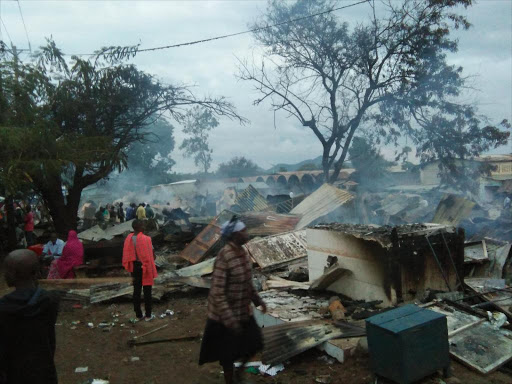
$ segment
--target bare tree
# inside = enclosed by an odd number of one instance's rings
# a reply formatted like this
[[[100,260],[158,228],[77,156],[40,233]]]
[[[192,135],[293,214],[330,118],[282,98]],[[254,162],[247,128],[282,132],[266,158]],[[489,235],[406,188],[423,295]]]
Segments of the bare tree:
[[[367,21],[350,29],[347,23],[342,23],[334,12],[324,13],[315,17],[304,17],[334,8],[336,2],[328,0],[299,0],[293,3],[271,0],[264,18],[256,23],[254,36],[264,49],[262,64],[240,60],[239,77],[252,82],[261,95],[253,102],[257,105],[269,100],[274,111],[283,111],[311,130],[323,146],[322,166],[327,183],[337,179],[355,134],[359,130],[367,128],[376,140],[384,139],[396,142],[404,134],[414,136],[420,149],[425,143],[424,128],[427,124],[422,118],[422,111],[431,110],[430,117],[441,113],[447,121],[475,118],[475,110],[471,107],[459,105],[453,102],[464,85],[460,68],[447,65],[445,53],[457,51],[457,41],[450,38],[450,28],[470,28],[467,20],[453,11],[455,6],[471,6],[471,0],[405,0],[401,2],[388,0],[381,3],[369,2],[369,17]],[[301,20],[287,24],[282,21],[297,18]]]

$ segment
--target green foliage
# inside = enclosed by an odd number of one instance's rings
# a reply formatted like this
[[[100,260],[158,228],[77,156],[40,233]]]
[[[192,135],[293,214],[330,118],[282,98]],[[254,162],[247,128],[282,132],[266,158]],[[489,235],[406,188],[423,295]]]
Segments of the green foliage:
[[[146,136],[145,140],[133,143],[127,150],[127,165],[126,176],[135,180],[140,180],[147,184],[153,185],[158,184],[168,183],[170,179],[171,170],[175,163],[171,156],[175,144],[173,134],[174,127],[164,118],[161,118],[146,128]]]
[[[278,171],[279,172],[288,172],[287,168],[283,167],[280,167]]]
[[[130,49],[102,49],[97,55],[87,58],[74,57],[67,62],[54,42],[49,40],[46,45],[27,62],[21,62],[15,52],[3,51],[0,56],[0,126],[5,127],[9,141],[0,142],[0,152],[11,153],[14,163],[2,161],[0,168],[3,183],[11,188],[16,188],[11,179],[13,174],[25,174],[29,176],[32,187],[44,197],[61,232],[76,226],[76,216],[81,192],[84,188],[105,178],[113,171],[120,172],[128,166],[128,151],[134,143],[148,141],[151,137],[148,130],[164,112],[178,122],[184,121],[188,109],[198,104],[217,115],[245,121],[235,111],[232,105],[223,98],[196,98],[189,87],[165,84],[150,75],[123,61],[137,52]],[[67,185],[69,193],[67,205],[63,199],[61,185]],[[9,142],[20,145],[7,148]]]
[[[242,156],[243,157],[234,157],[229,161],[225,163],[221,163],[218,168],[217,173],[219,176],[229,178],[240,177],[244,177],[255,176],[261,173],[262,171],[254,162]]]
[[[307,171],[318,170],[322,168],[317,165],[318,164],[311,163],[308,163],[304,164],[300,167],[299,167],[298,171]]]
[[[189,136],[188,138],[184,139],[179,149],[185,150],[184,156],[189,157],[193,156],[195,165],[200,166],[202,171],[206,174],[211,166],[212,157],[211,155],[213,151],[208,145],[209,134],[212,129],[218,126],[218,121],[210,110],[197,106],[190,110],[187,114],[184,125],[183,132]]]
[[[377,149],[372,146],[366,139],[359,137],[354,137],[349,153],[351,162],[353,167],[357,173],[357,180],[361,183],[370,183],[382,177],[387,173],[387,169],[395,163],[385,160],[384,158]]]

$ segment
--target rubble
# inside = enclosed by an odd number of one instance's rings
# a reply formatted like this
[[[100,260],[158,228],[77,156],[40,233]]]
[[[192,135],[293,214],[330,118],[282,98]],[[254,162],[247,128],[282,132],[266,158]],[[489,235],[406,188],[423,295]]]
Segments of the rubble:
[[[326,183],[309,195],[268,195],[261,182],[208,185],[195,181],[156,187],[152,189],[190,191],[169,199],[173,204],[160,206],[152,204],[158,219],[150,223],[159,275],[155,282],[152,295],[157,300],[175,292],[209,288],[217,253],[223,245],[219,228],[235,214],[246,224],[250,241],[244,246],[254,263],[254,284],[269,309],[265,315],[258,307],[254,311],[256,321],[262,328],[266,343],[259,372],[267,372],[264,364],[272,366],[311,348],[321,349],[341,363],[360,350],[368,350],[363,321],[413,302],[437,301],[419,305],[447,316],[449,351],[451,357],[484,374],[497,369],[512,358],[512,282],[512,221],[495,206],[425,188],[399,188],[397,193],[357,192],[358,184],[343,183],[345,190]],[[61,281],[43,280],[40,285],[61,289],[66,300],[94,304],[131,296],[133,291],[131,279],[125,272],[119,272],[120,257],[124,238],[131,230],[131,221],[102,229],[97,225],[79,234],[87,251],[87,266],[80,269],[80,275],[92,275],[91,270],[100,277]],[[143,340],[131,339],[130,346],[167,342],[178,342],[197,339],[200,335],[184,335],[177,338]],[[330,382],[330,375],[317,375],[316,382]],[[468,228],[468,243],[464,230],[456,225]],[[170,315],[162,312],[161,319],[168,319]]]
[[[354,196],[348,192],[327,184],[323,184],[321,187],[306,198],[298,205],[290,211],[291,214],[300,215],[302,216],[295,229],[302,229],[311,224],[316,220],[334,211],[341,206],[354,198]]]

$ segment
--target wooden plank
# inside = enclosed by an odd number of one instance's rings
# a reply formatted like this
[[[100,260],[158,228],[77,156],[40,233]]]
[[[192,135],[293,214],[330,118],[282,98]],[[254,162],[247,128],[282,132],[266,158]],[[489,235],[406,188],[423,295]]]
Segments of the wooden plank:
[[[44,279],[38,280],[39,286],[46,288],[54,289],[63,288],[67,289],[84,288],[89,288],[94,285],[109,283],[130,283],[133,279],[130,277],[103,277],[101,278],[88,278],[66,279]]]
[[[352,273],[345,268],[343,268],[338,265],[333,265],[320,277],[311,283],[311,289],[316,290],[323,290],[327,288],[334,283],[343,276]]]

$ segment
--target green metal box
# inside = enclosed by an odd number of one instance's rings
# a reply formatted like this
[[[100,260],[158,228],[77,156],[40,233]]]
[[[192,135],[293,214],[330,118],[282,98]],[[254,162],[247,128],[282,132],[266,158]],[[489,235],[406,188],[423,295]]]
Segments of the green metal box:
[[[433,311],[421,308],[413,304],[409,304],[366,319],[366,328],[370,358],[371,369],[375,375],[389,379],[400,384],[408,384],[421,379],[443,368],[445,375],[448,375],[450,362],[447,323],[446,316]]]

